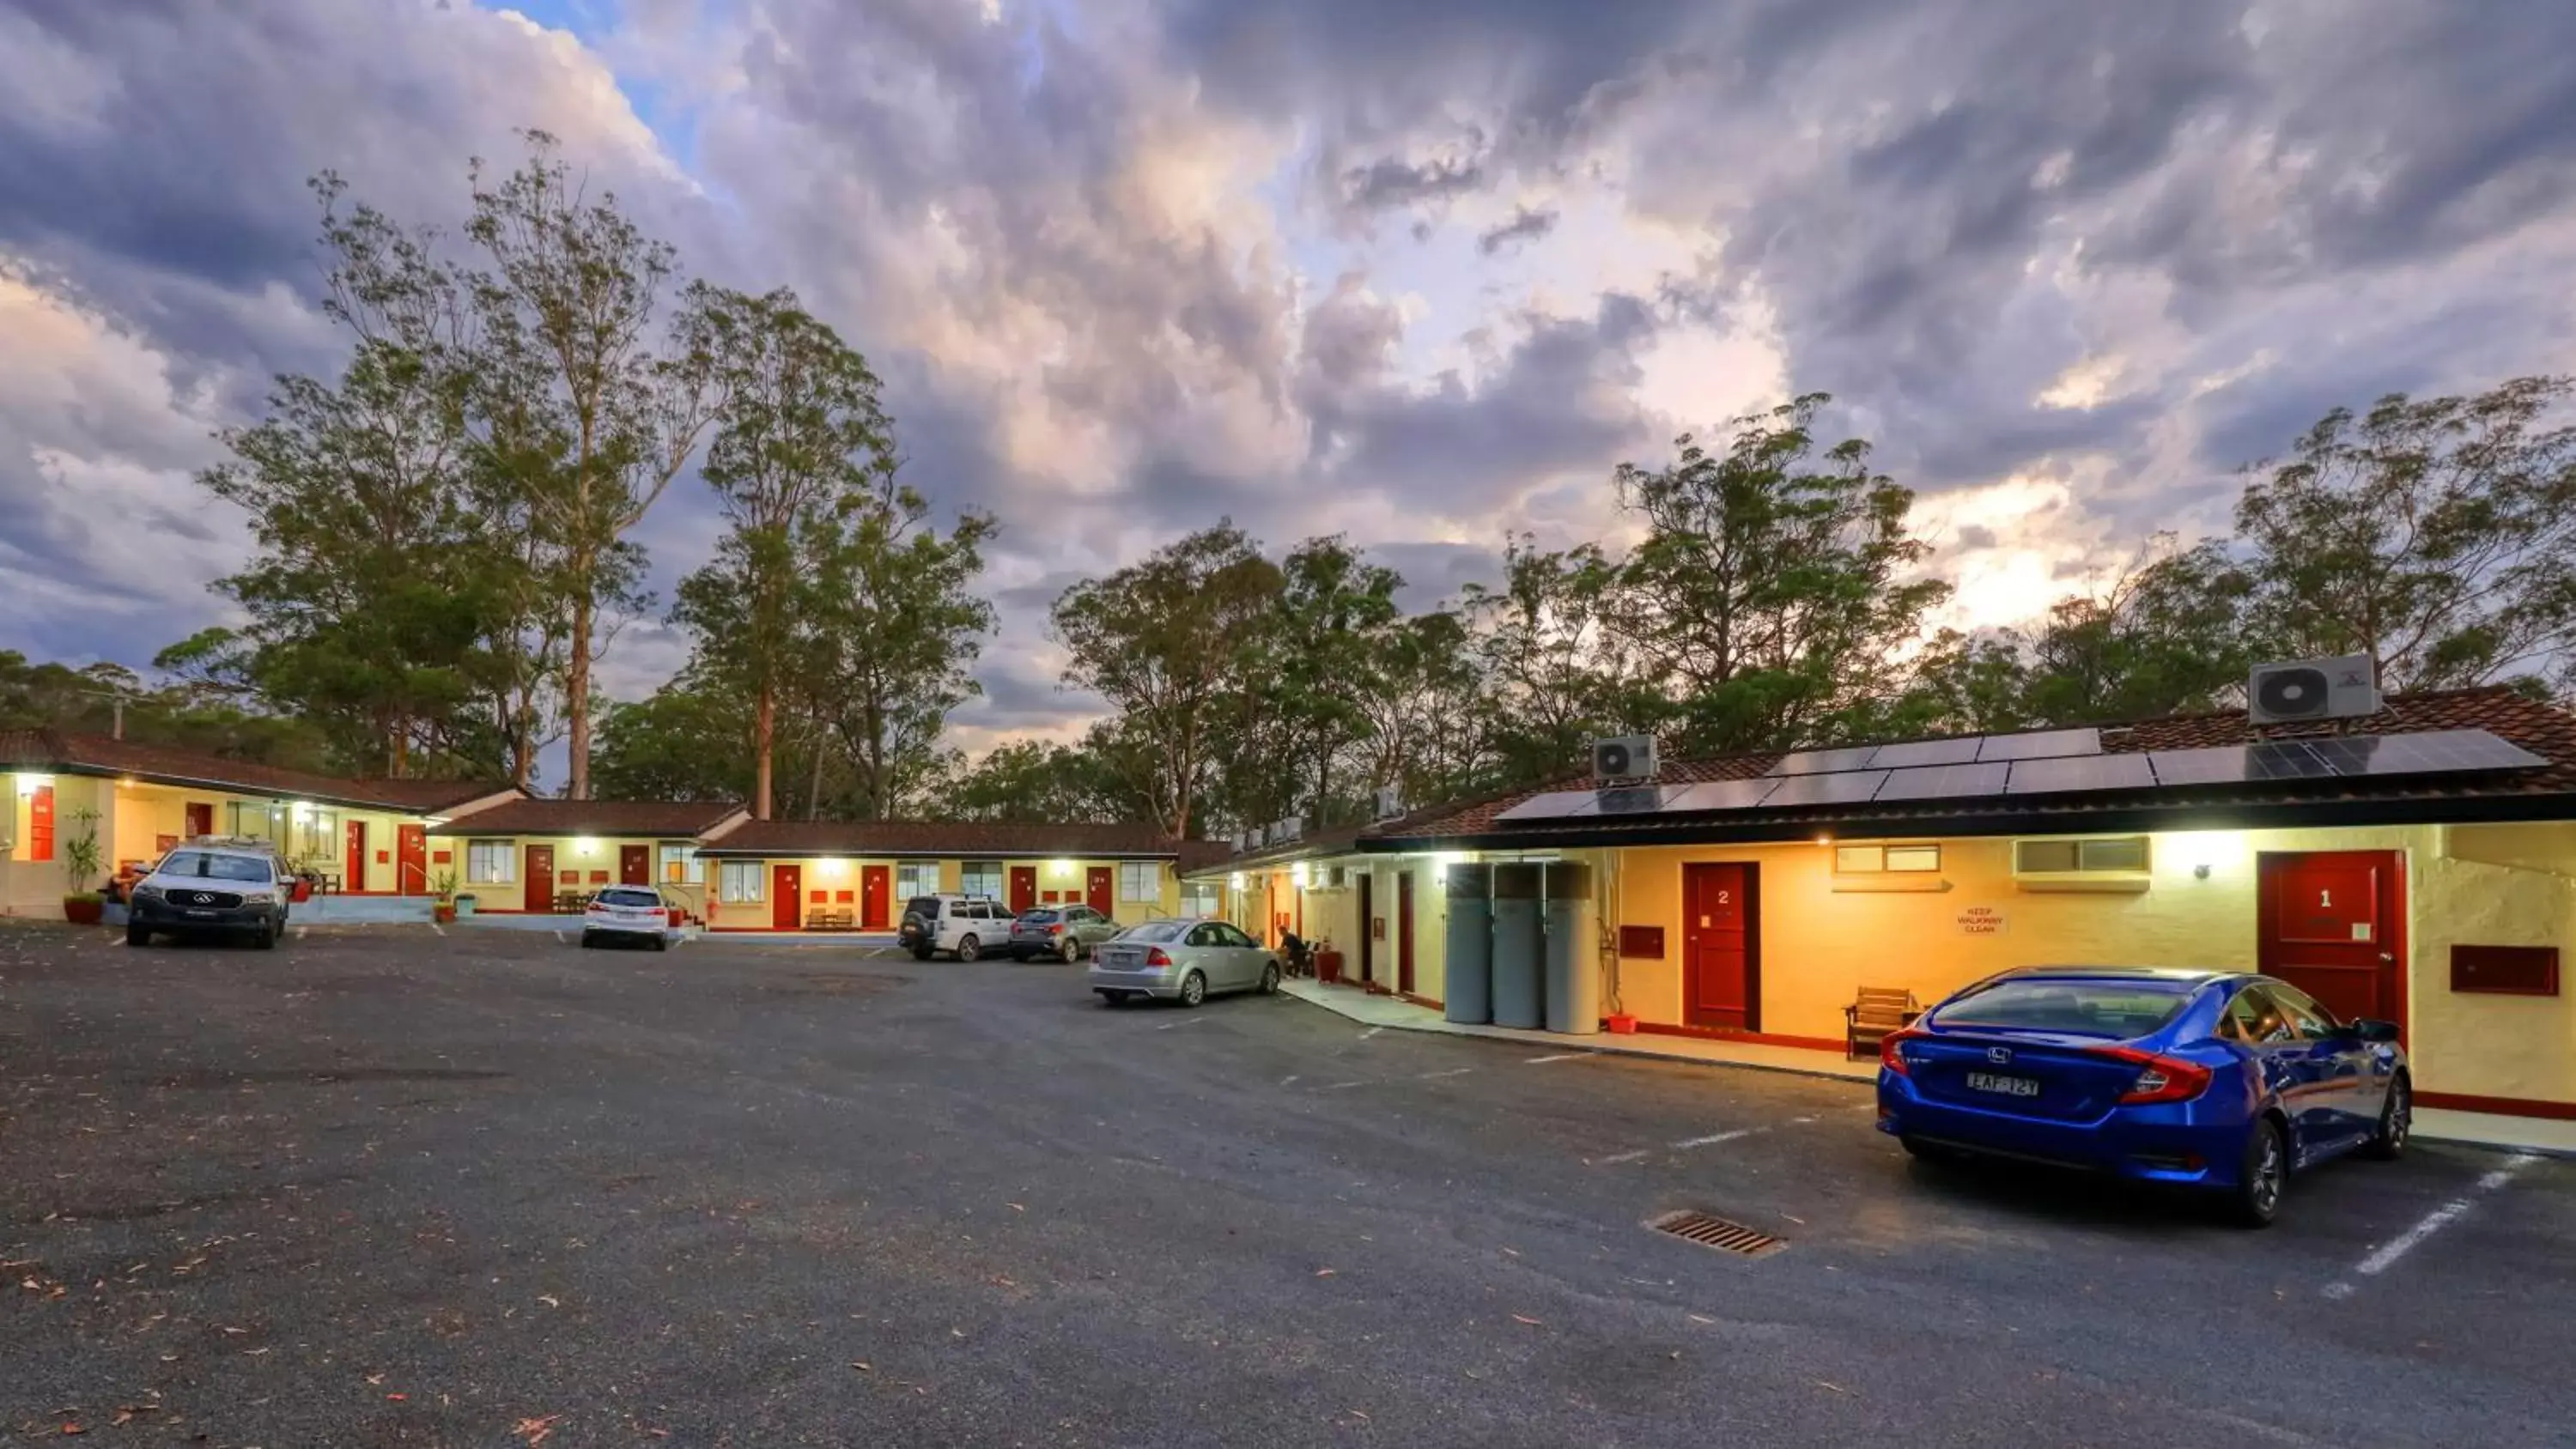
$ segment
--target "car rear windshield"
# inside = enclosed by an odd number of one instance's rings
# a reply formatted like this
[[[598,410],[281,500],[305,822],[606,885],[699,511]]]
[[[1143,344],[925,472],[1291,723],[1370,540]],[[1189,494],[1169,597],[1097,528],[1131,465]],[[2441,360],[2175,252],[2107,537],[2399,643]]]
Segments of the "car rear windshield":
[[[1122,939],[1150,942],[1161,942],[1178,939],[1186,922],[1163,921],[1140,924],[1123,933]]]
[[[1934,1020],[1941,1026],[1993,1027],[2128,1039],[2148,1034],[2164,1026],[2182,1009],[2195,983],[2190,981],[2035,978],[2003,980],[1965,995],[1937,1009]]]
[[[608,889],[600,892],[596,898],[602,904],[618,907],[657,907],[662,903],[656,892],[634,889]]]
[[[242,882],[267,882],[273,879],[269,863],[256,857],[220,854],[200,851],[175,851],[163,859],[156,872],[163,875]]]
[[[905,908],[905,914],[925,920],[932,920],[937,918],[939,911],[938,897],[930,896],[911,898]]]
[[[1035,925],[1054,924],[1060,917],[1061,911],[1051,908],[1043,908],[1023,912],[1018,918],[1021,923]]]

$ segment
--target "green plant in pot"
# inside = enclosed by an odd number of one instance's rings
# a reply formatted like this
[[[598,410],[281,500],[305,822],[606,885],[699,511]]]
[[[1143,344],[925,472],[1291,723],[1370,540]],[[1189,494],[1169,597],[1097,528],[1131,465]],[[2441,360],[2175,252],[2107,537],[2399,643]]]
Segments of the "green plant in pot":
[[[451,870],[440,872],[431,879],[431,888],[434,899],[433,908],[433,919],[442,924],[453,922],[457,916],[456,896],[457,880],[455,873]]]
[[[66,919],[74,924],[97,925],[104,917],[104,899],[91,884],[99,880],[103,866],[103,855],[96,828],[101,816],[96,810],[84,809],[69,812],[66,817],[74,832],[61,844],[61,858],[74,889],[65,892],[63,900]]]

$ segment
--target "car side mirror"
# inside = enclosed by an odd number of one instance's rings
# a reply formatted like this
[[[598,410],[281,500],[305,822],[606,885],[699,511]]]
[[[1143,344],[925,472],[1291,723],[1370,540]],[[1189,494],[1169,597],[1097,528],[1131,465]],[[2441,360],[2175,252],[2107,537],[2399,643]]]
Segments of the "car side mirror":
[[[2377,1043],[2395,1043],[2399,1038],[2399,1027],[2395,1022],[2363,1018],[2350,1024],[2353,1035],[2364,1042]]]

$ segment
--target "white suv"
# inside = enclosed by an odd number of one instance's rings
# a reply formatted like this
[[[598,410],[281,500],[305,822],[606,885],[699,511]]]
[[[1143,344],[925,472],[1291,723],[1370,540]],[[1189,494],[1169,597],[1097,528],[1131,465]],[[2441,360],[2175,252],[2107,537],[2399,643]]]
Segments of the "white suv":
[[[898,942],[918,960],[927,960],[936,952],[951,952],[961,961],[975,961],[985,949],[1007,950],[1014,914],[989,897],[943,894],[914,897],[907,902],[898,933]]]
[[[178,936],[224,934],[248,936],[261,949],[273,948],[284,933],[289,911],[289,878],[278,858],[263,843],[202,838],[169,851],[131,890],[126,937],[129,946],[146,946],[156,933]]]
[[[658,890],[650,887],[605,887],[594,896],[585,908],[580,945],[591,948],[603,939],[619,938],[642,941],[655,951],[666,950],[669,942],[669,909]]]

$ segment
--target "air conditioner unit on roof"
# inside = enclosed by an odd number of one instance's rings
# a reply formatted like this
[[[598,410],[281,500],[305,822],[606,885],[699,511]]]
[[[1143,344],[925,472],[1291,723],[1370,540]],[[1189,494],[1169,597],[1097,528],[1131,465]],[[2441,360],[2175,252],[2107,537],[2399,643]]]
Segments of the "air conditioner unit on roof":
[[[1397,817],[1405,813],[1401,792],[1395,787],[1384,787],[1375,791],[1373,819],[1381,821]]]
[[[1653,779],[1660,772],[1655,739],[1650,736],[1629,736],[1599,739],[1593,742],[1592,750],[1595,779],[1601,782],[1639,782]]]
[[[2256,666],[2248,685],[2248,718],[2254,724],[2295,723],[2366,716],[2378,712],[2382,706],[2372,655],[2362,654]]]

